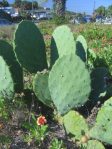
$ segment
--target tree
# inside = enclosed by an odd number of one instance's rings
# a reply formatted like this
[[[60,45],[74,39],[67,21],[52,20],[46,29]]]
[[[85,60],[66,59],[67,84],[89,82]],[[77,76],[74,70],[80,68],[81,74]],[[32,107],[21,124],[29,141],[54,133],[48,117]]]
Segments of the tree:
[[[20,8],[21,6],[21,4],[22,0],[15,0],[14,5],[15,8]]]
[[[67,0],[52,0],[53,2],[54,15],[54,19],[55,23],[59,25],[60,24],[62,24],[66,22],[65,16],[66,4]],[[39,2],[43,3],[49,1],[47,0],[38,0],[38,4]]]
[[[98,7],[95,11],[98,15],[100,15],[105,16],[106,12],[106,8],[103,6]]]
[[[32,8],[32,2],[27,1],[23,1],[22,0],[21,5],[22,10],[31,10]]]
[[[34,9],[38,9],[38,2],[37,1],[33,1],[33,7]]]
[[[8,1],[6,0],[1,1],[3,2],[3,7],[8,7],[9,5]]]
[[[0,2],[0,6],[3,7],[8,7],[9,5],[9,4],[7,0],[3,0]]]
[[[112,16],[112,5],[110,5],[107,10],[107,14],[110,16]]]
[[[54,13],[56,16],[64,18],[65,16],[66,4],[67,0],[53,0],[53,5]],[[39,3],[41,4],[46,2],[49,0],[38,0],[38,4]]]
[[[65,16],[66,2],[68,0],[53,0],[54,5],[53,3],[54,11],[55,15],[56,13],[56,16],[64,18]]]
[[[32,2],[31,1],[23,0],[25,1],[21,0],[15,0],[14,7],[17,8],[22,8],[26,10],[31,10],[32,8]],[[33,1],[33,7],[34,9],[38,9],[38,2],[37,1]]]

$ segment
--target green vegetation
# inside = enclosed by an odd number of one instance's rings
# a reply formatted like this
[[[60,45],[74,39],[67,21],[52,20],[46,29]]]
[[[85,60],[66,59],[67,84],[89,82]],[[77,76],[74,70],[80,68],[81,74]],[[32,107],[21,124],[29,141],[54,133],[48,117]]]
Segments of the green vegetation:
[[[87,146],[89,142],[87,141],[90,139],[97,139],[108,144],[112,144],[111,139],[111,133],[110,126],[112,122],[111,114],[112,110],[112,98],[111,98],[106,101],[99,111],[97,115],[96,122],[92,128],[89,128],[91,130],[88,130],[88,125],[87,124],[84,118],[78,113],[74,111],[70,111],[69,113],[64,116],[64,122],[65,128],[68,134],[72,134],[72,139],[78,141],[79,141],[80,144],[87,143]],[[97,147],[97,142],[96,145]]]
[[[112,68],[111,57],[112,53],[111,26],[96,25],[94,24],[74,26],[70,24],[66,25],[58,26],[51,22],[43,22],[38,25],[38,28],[33,22],[27,21],[22,21],[15,30],[14,28],[2,28],[0,32],[1,39],[0,42],[0,66],[1,70],[0,83],[1,84],[0,89],[0,127],[2,130],[2,135],[7,134],[0,144],[2,146],[6,143],[9,147],[17,133],[20,136],[22,141],[31,147],[54,149],[56,148],[63,149],[67,148],[67,143],[73,144],[68,141],[73,141],[75,146],[82,148],[91,149],[93,146],[104,149],[105,144],[112,145],[111,139],[112,137],[112,131],[111,127],[112,123],[112,100],[111,95],[112,81]],[[92,124],[87,120],[91,118],[85,111],[88,110],[90,112],[97,107]],[[58,126],[58,130],[61,126],[61,138],[59,132],[53,129]],[[3,35],[6,29],[7,29],[6,39]],[[10,133],[6,128],[10,127]],[[18,131],[16,133],[15,127]],[[8,36],[9,32],[11,36]],[[14,33],[14,39],[12,38]]]
[[[62,139],[60,142],[58,139],[54,138],[52,141],[50,146],[49,149],[66,149],[64,146]]]

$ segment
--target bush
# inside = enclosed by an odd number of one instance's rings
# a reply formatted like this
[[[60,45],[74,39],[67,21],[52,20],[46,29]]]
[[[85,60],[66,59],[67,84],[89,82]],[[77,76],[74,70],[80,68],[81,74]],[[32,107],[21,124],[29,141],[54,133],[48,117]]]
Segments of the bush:
[[[112,75],[112,46],[107,46],[109,47],[106,47],[100,51],[98,52],[97,57],[95,64],[96,67],[104,67],[104,66],[108,68],[111,75]]]
[[[58,25],[67,24],[68,22],[66,18],[64,17],[54,16],[53,20],[56,25]]]

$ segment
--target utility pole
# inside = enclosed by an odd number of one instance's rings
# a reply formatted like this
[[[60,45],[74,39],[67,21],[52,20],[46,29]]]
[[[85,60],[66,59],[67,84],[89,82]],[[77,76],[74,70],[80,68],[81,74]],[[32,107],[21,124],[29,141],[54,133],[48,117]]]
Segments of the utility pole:
[[[93,9],[93,14],[95,12],[96,6],[96,0],[94,0]]]

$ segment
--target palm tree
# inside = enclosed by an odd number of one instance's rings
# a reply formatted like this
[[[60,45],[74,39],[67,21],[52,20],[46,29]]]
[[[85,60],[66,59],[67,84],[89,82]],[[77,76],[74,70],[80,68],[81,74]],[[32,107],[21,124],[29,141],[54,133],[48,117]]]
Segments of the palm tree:
[[[53,3],[54,11],[55,15],[56,13],[56,16],[61,17],[65,17],[66,1],[68,0],[53,0],[54,5]]]
[[[68,0],[53,0],[53,6],[55,15],[59,17],[65,17],[66,1]],[[47,2],[49,0],[37,0],[42,3],[44,2]]]

